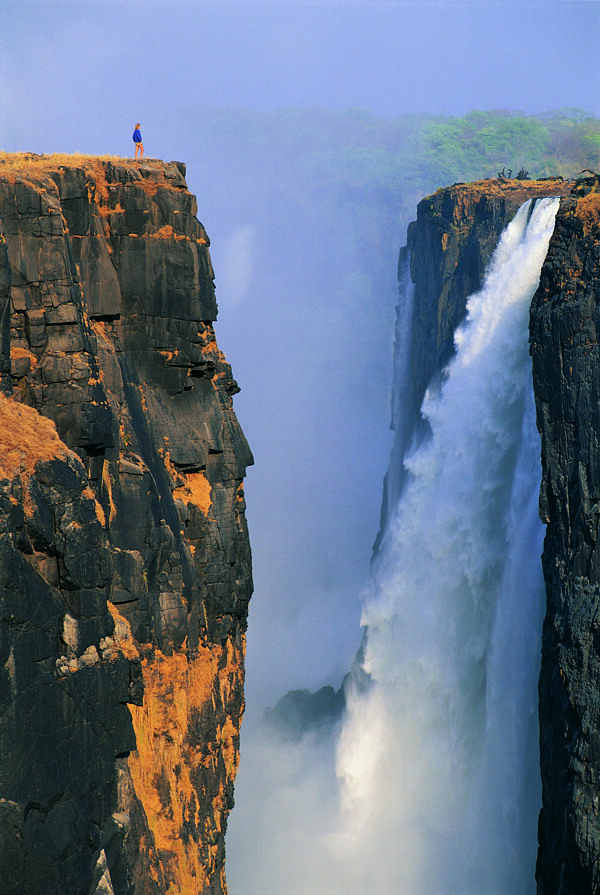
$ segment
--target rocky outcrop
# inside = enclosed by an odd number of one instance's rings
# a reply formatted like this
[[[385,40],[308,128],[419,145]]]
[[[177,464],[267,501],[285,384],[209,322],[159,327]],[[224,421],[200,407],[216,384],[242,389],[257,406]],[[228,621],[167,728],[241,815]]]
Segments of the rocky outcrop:
[[[547,612],[543,629],[540,687],[540,735],[543,800],[539,823],[538,888],[539,895],[565,895],[600,892],[600,418],[600,351],[597,338],[600,331],[600,182],[591,178],[581,182],[561,204],[537,292],[531,306],[531,346],[538,425],[542,438],[542,481],[539,510],[547,528],[542,560],[547,592]]]
[[[187,189],[183,164],[105,159],[11,156],[0,159],[0,370],[3,394],[0,400],[0,750],[0,895],[225,893],[224,836],[238,760],[243,697],[245,630],[251,586],[250,554],[244,511],[243,477],[251,455],[231,407],[236,384],[214,338],[215,300],[207,234],[196,218],[196,201]]]
[[[410,328],[410,366],[403,375],[395,369],[395,390],[392,398],[394,438],[391,458],[384,483],[379,533],[374,546],[374,563],[378,557],[391,514],[403,486],[403,457],[412,440],[422,438],[428,430],[420,411],[426,388],[435,385],[454,351],[454,332],[465,316],[468,297],[481,288],[487,264],[504,229],[523,202],[530,198],[568,194],[573,183],[554,179],[540,181],[486,180],[444,188],[425,198],[418,204],[416,220],[409,225],[406,246],[401,250],[399,262],[399,280],[402,291],[406,288],[405,279],[410,277],[414,290]],[[397,349],[407,339],[404,330],[408,322],[399,315],[396,326],[396,361],[405,354]],[[397,383],[404,383],[399,392]]]
[[[515,181],[487,180],[441,189],[418,204],[416,221],[409,225],[405,252],[409,253],[411,278],[415,285],[410,379],[414,384],[414,407],[420,408],[425,390],[432,379],[446,364],[454,351],[454,331],[465,315],[467,298],[481,288],[487,263],[498,243],[501,233],[523,202],[530,198],[566,194],[573,185],[560,180],[540,181]]]

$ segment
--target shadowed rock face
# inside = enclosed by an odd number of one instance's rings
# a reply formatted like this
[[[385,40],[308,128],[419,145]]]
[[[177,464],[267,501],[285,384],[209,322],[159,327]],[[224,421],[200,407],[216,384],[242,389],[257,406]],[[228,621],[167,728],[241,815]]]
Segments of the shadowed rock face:
[[[502,232],[523,202],[534,197],[565,195],[573,185],[558,180],[546,181],[510,181],[486,180],[442,189],[419,202],[416,221],[408,227],[407,249],[410,253],[411,274],[415,287],[411,376],[415,389],[415,408],[420,407],[425,390],[431,379],[449,360],[454,350],[454,331],[465,315],[467,298],[481,288],[487,263],[496,247]]]
[[[0,164],[0,371],[2,379],[0,454],[0,895],[47,893],[225,893],[224,837],[239,754],[247,610],[252,584],[242,481],[252,457],[232,409],[232,396],[238,389],[213,334],[216,306],[207,238],[179,163],[9,157]]]
[[[600,543],[598,526],[600,514],[600,296],[600,183],[592,179],[580,183],[571,196],[562,200],[537,293],[532,301],[530,334],[538,425],[542,436],[542,481],[539,510],[547,529],[542,558],[547,591],[547,611],[543,631],[540,685],[540,734],[543,801],[539,825],[538,892],[547,895],[600,892]]]

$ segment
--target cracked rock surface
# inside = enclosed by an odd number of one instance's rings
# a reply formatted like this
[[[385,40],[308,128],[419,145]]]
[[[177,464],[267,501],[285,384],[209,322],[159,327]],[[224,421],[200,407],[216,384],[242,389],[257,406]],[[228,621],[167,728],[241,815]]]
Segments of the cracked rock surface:
[[[564,895],[600,892],[600,351],[600,178],[584,178],[561,204],[536,295],[532,300],[530,334],[537,419],[542,438],[542,481],[540,493],[540,514],[547,527],[542,557],[548,604],[542,635],[542,663],[539,690],[542,808],[539,821],[538,886],[539,895]]]
[[[239,755],[247,610],[253,585],[242,480],[252,456],[233,412],[232,397],[238,389],[214,336],[216,305],[208,241],[181,163],[54,157],[4,156],[0,162],[0,745],[0,895],[161,895],[165,893],[225,893],[224,838]]]

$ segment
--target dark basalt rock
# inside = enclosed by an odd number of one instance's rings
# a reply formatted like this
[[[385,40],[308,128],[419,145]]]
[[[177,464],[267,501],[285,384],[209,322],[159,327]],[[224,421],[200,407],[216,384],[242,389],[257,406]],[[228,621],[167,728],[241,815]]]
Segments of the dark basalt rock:
[[[597,178],[578,183],[571,196],[562,200],[537,293],[532,301],[530,332],[538,426],[542,437],[542,484],[540,494],[540,514],[547,527],[542,559],[547,593],[547,610],[543,629],[541,674],[539,687],[541,767],[543,799],[539,825],[538,892],[542,895],[600,892],[600,545],[598,525],[600,510],[600,355],[598,343],[600,328],[600,195]]]
[[[115,627],[106,603],[111,569],[110,553],[81,461],[72,454],[65,459],[38,461],[36,474],[24,487],[20,477],[4,481],[0,500],[0,747],[3,757],[0,769],[0,891],[3,895],[87,891],[116,808],[115,757],[135,748],[135,737],[126,703],[140,700],[141,665],[106,649]],[[121,824],[119,844],[113,843],[115,866],[122,861],[124,828]],[[24,489],[33,501],[33,512],[23,512]]]
[[[243,701],[244,639],[252,581],[242,482],[252,457],[232,409],[231,397],[238,389],[212,330],[217,311],[207,238],[180,163],[17,157],[0,172],[0,367],[5,425],[0,433],[0,468],[7,457],[14,463],[0,472],[0,539],[0,895],[157,894],[176,891],[225,893],[224,836],[233,795]],[[45,427],[36,434],[33,420],[53,420],[60,440]],[[23,404],[30,408],[22,439],[14,437],[22,424]]]

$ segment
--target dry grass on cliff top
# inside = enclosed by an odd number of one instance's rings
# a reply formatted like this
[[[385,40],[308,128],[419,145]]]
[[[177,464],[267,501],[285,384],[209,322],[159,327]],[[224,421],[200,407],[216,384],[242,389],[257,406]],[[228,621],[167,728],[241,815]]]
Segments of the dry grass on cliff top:
[[[42,416],[32,408],[9,399],[0,392],[0,479],[12,479],[19,474],[26,478],[32,474],[37,463],[58,458],[65,459],[69,453],[67,446],[59,439],[54,422]]]
[[[139,168],[141,164],[151,167],[162,168],[166,162],[159,159],[147,158],[135,160],[130,157],[123,157],[112,155],[104,155],[66,154],[58,153],[46,155],[40,155],[33,153],[0,153],[0,175],[4,172],[44,172],[62,167],[77,167],[92,168],[99,163],[113,163],[128,167]]]
[[[586,195],[578,199],[574,211],[575,215],[583,221],[584,227],[584,232],[588,233],[592,230],[597,231],[600,226],[600,192],[596,189]]]
[[[564,196],[571,192],[575,182],[557,177],[540,180],[500,180],[496,178],[492,178],[465,183],[458,183],[449,188],[444,187],[437,191],[438,193],[450,189],[454,190],[459,193],[466,193],[473,197],[477,195],[484,195],[488,197],[509,197],[516,201],[523,201],[533,196]]]

